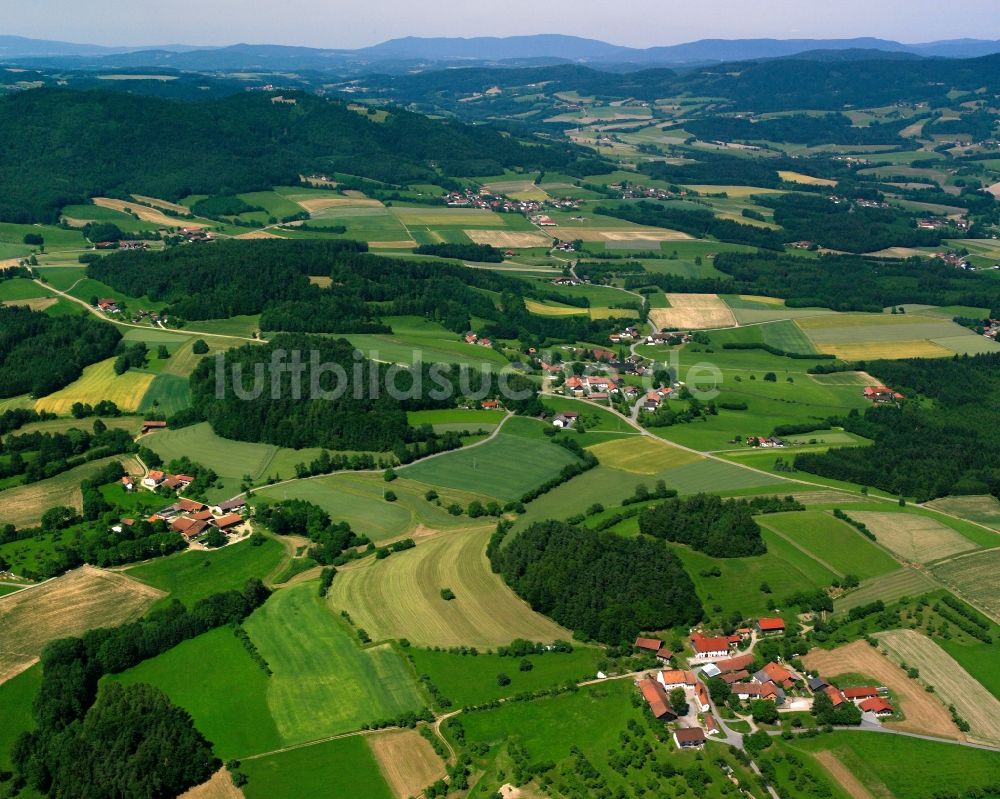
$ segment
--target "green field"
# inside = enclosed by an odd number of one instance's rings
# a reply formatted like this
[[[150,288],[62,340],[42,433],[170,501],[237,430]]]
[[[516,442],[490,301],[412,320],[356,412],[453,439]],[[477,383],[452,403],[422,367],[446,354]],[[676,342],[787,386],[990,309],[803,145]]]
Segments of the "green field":
[[[266,698],[269,680],[266,674],[251,658],[229,626],[215,629],[187,641],[112,678],[125,684],[148,683],[165,692],[172,701],[192,714],[197,729],[213,744],[214,752],[224,759],[270,751],[284,744],[268,709]]]
[[[306,741],[357,729],[364,723],[398,716],[402,712],[419,709],[426,704],[403,658],[387,644],[361,649],[355,636],[318,595],[316,582],[308,582],[278,591],[246,621],[245,627],[273,672],[267,686],[267,704],[282,739],[287,744]]]
[[[942,784],[962,793],[971,788],[981,788],[994,783],[1000,770],[1000,753],[892,735],[841,732],[810,739],[799,739],[788,746],[799,751],[813,753],[830,750],[874,795],[884,795],[880,788],[888,789],[892,795],[909,799],[932,799]]]
[[[449,489],[441,489],[439,501],[429,502],[424,497],[431,486],[404,478],[392,482],[391,489],[397,496],[395,503],[384,500],[384,493],[389,487],[380,474],[347,473],[309,479],[270,488],[260,489],[257,493],[260,497],[272,500],[291,499],[303,499],[318,505],[328,512],[335,520],[348,522],[356,532],[365,534],[377,542],[398,537],[411,531],[420,524],[436,529],[449,529],[470,524],[467,516],[453,516],[445,510],[451,503],[457,503],[464,509],[475,499],[484,500],[484,495]]]
[[[529,439],[501,432],[497,437],[478,446],[470,447],[400,469],[400,474],[408,478],[433,485],[478,492],[504,500],[515,500],[536,486],[557,475],[562,467],[578,461],[569,451],[551,442]]]
[[[243,792],[247,799],[299,799],[303,797],[323,797],[327,799],[395,799],[380,772],[379,767],[363,736],[354,736],[245,761],[240,768],[250,779]]]
[[[35,725],[31,710],[33,701],[41,683],[42,671],[40,664],[36,664],[12,678],[0,684],[0,708],[2,712],[3,722],[0,726],[0,772],[11,770],[10,749],[19,735],[23,732],[33,729]]]
[[[908,568],[902,568],[887,575],[864,581],[860,587],[835,600],[834,608],[837,613],[846,612],[855,607],[880,600],[888,604],[903,597],[914,597],[936,590],[940,586],[919,570]]]
[[[73,404],[79,402],[93,405],[103,400],[109,400],[115,403],[123,412],[136,411],[154,378],[153,374],[130,370],[121,375],[117,375],[114,370],[114,357],[85,367],[80,378],[62,389],[38,400],[35,407],[40,411],[47,411],[59,414],[67,414]]]
[[[150,385],[143,397],[138,409],[140,413],[148,413],[154,411],[169,417],[190,406],[190,393],[188,380],[183,377],[171,374],[158,374]]]
[[[414,648],[408,650],[418,674],[429,676],[431,681],[455,707],[474,705],[522,692],[539,690],[594,678],[597,671],[597,663],[602,654],[600,650],[577,646],[571,654],[551,653],[522,657],[505,657],[482,653],[474,656]],[[510,685],[499,687],[496,678],[499,673],[506,673],[511,679]],[[522,659],[528,660],[534,667],[529,671],[519,671]]]
[[[88,246],[82,234],[78,230],[66,229],[53,225],[26,225],[4,222],[0,222],[0,244],[23,246],[26,251],[32,248],[23,244],[24,236],[28,234],[41,234],[44,239],[46,252],[53,252],[84,248]]]
[[[806,550],[822,564],[840,575],[852,574],[865,579],[895,571],[899,564],[883,550],[870,542],[849,525],[822,511],[806,511],[763,516],[758,519],[761,525],[771,529],[795,545]]]
[[[375,360],[409,365],[419,361],[429,364],[437,362],[463,364],[480,367],[485,363],[498,370],[508,365],[506,358],[489,348],[465,343],[459,336],[432,322],[416,317],[387,317],[383,320],[394,330],[392,334],[351,334],[344,336],[356,347]]]
[[[250,577],[265,578],[276,569],[283,559],[285,550],[280,542],[270,538],[258,547],[246,541],[214,551],[185,551],[135,566],[126,571],[132,577],[169,593],[167,600],[177,598],[189,606],[197,600],[221,591],[241,588]]]

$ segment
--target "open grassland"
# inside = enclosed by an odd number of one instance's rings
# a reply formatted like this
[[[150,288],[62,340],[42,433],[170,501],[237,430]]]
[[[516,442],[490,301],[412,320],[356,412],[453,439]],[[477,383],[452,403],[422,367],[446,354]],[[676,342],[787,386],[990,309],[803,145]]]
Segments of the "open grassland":
[[[812,754],[839,783],[839,774],[847,773],[871,795],[879,798],[934,799],[943,784],[959,793],[993,784],[1000,767],[1000,753],[906,737],[867,732],[844,731],[809,739],[801,739],[786,745],[795,751]],[[835,770],[824,754],[842,766],[842,770]]]
[[[417,547],[378,561],[368,561],[342,569],[334,581],[329,597],[331,607],[349,612],[356,623],[367,630],[374,640],[403,637],[420,646],[460,646],[494,647],[518,638],[540,641],[568,639],[570,633],[550,620],[534,612],[491,571],[484,551],[493,526],[444,534],[418,542]],[[455,600],[447,601],[440,597],[441,588],[450,588],[456,595]]]
[[[895,661],[919,667],[921,682],[934,687],[935,694],[945,706],[954,704],[960,717],[964,718],[970,725],[969,738],[996,745],[1000,743],[1000,701],[990,693],[963,669],[959,663],[934,642],[922,634],[912,630],[895,630],[876,634],[879,643]],[[912,714],[904,707],[908,720]]]
[[[686,450],[658,443],[645,436],[637,436],[593,445],[590,449],[602,465],[642,475],[654,475],[663,471],[699,461],[699,456]]]
[[[62,217],[70,227],[82,228],[91,222],[107,222],[115,224],[118,228],[127,233],[137,233],[156,229],[159,225],[149,222],[145,222],[121,211],[96,204],[79,204],[66,206],[62,210]],[[173,220],[170,226],[177,226],[177,221]]]
[[[578,461],[568,450],[549,441],[527,439],[502,433],[482,445],[460,450],[414,464],[398,470],[402,476],[433,485],[481,493],[503,500],[515,500],[536,486],[557,475],[563,467]]]
[[[473,243],[490,245],[499,249],[513,249],[546,248],[552,246],[552,238],[542,233],[521,232],[494,230],[480,230],[468,229],[463,232]]]
[[[851,517],[869,527],[880,543],[906,561],[918,563],[925,563],[975,548],[975,544],[950,527],[926,516],[902,512],[887,512],[851,511]]]
[[[987,526],[1000,531],[1000,502],[993,495],[983,495],[979,496],[963,496],[947,497],[926,503],[927,507],[977,523]]]
[[[308,582],[278,591],[245,622],[245,628],[274,673],[268,680],[267,703],[280,735],[287,744],[301,742],[360,728],[363,723],[397,716],[402,712],[419,709],[425,704],[403,658],[388,644],[361,649],[355,636],[319,596],[316,582]]]
[[[391,489],[397,496],[397,501],[389,502],[384,499],[384,494],[390,487],[380,474],[345,473],[316,478],[260,490],[257,495],[270,500],[301,499],[314,503],[328,512],[334,520],[348,522],[356,532],[367,535],[376,542],[391,540],[412,532],[419,527],[439,530],[465,526],[469,523],[468,517],[450,515],[445,509],[454,502],[464,508],[475,499],[484,500],[485,495],[451,489],[439,489],[439,499],[432,502],[426,499],[424,494],[432,487],[403,477],[391,483]]]
[[[10,523],[22,528],[39,522],[45,510],[56,505],[68,506],[80,510],[82,501],[80,482],[89,478],[110,462],[116,460],[121,461],[130,474],[139,474],[141,469],[136,461],[128,456],[120,455],[87,463],[47,479],[25,485],[7,489],[0,493],[0,523]]]
[[[86,367],[79,379],[62,389],[38,400],[35,405],[36,410],[65,415],[69,413],[72,405],[78,402],[94,405],[103,400],[110,400],[124,411],[136,411],[154,378],[154,374],[130,370],[121,375],[116,375],[113,367],[115,359],[111,358]]]
[[[812,649],[802,660],[807,669],[818,671],[822,676],[851,673],[865,675],[878,681],[879,685],[887,686],[897,699],[905,720],[884,723],[888,728],[955,739],[965,739],[954,724],[946,707],[939,698],[928,692],[917,682],[908,678],[906,672],[866,642],[859,640],[832,650]],[[911,665],[917,665],[923,675],[927,662],[917,659],[907,661]]]
[[[504,414],[494,410],[484,410],[447,409],[443,410],[413,411],[407,412],[407,421],[412,426],[418,427],[429,423],[437,432],[444,432],[449,430],[474,432],[483,429],[491,432],[504,418]]]
[[[85,566],[40,585],[0,598],[0,629],[4,630],[0,643],[0,683],[31,667],[48,641],[81,634],[96,627],[112,626],[137,619],[162,596],[162,592],[120,574]]]
[[[132,212],[141,220],[157,226],[169,228],[181,227],[192,228],[204,228],[206,223],[192,220],[180,219],[166,215],[162,211],[137,203],[131,203],[127,201],[95,196],[93,200],[94,205],[123,213]]]
[[[659,328],[672,328],[684,330],[718,328],[735,326],[737,323],[732,311],[726,303],[716,294],[693,294],[667,293],[667,299],[671,307],[654,309],[649,312],[650,321]]]
[[[493,654],[464,655],[445,651],[411,648],[408,652],[418,673],[428,675],[435,686],[457,707],[475,705],[521,693],[562,686],[569,682],[579,682],[595,678],[602,650],[577,645],[572,653],[550,653],[520,657],[503,657]],[[505,673],[512,679],[508,686],[498,686],[496,678],[499,673]],[[525,659],[533,665],[530,671],[521,671],[518,665]]]
[[[848,793],[852,799],[874,799],[874,794],[839,757],[830,751],[824,751],[813,754],[814,759],[826,770],[836,783]],[[887,793],[887,789],[882,789],[880,781],[877,786]]]
[[[528,311],[534,314],[545,316],[582,316],[589,315],[590,309],[560,304],[550,301],[541,301],[526,299],[525,306]]]
[[[781,179],[787,182],[799,183],[807,185],[832,187],[837,185],[836,181],[825,179],[815,177],[792,171],[779,170],[778,174]]]
[[[23,246],[24,236],[28,234],[41,234],[44,238],[46,251],[50,253],[87,248],[87,243],[80,231],[67,229],[55,225],[23,224],[0,222],[0,244],[9,245]],[[25,252],[33,248],[24,245]]]
[[[833,354],[844,360],[857,360],[881,358],[932,357],[982,350],[984,339],[950,321],[933,316],[847,313],[800,318],[795,323],[803,330],[819,351]]]
[[[467,344],[456,335],[439,324],[419,317],[409,316],[385,317],[384,321],[394,330],[391,334],[352,334],[344,337],[374,360],[410,365],[418,360],[428,363],[438,361],[442,362],[474,365],[481,368],[485,362],[500,368],[509,365],[504,357],[490,348]]]
[[[269,538],[257,547],[247,540],[216,550],[187,550],[162,558],[155,559],[128,569],[127,575],[166,593],[170,599],[178,599],[189,607],[197,600],[221,591],[242,589],[248,578],[255,577],[263,579],[275,572],[284,558],[285,549],[279,541]]]
[[[840,575],[852,574],[864,579],[891,572],[898,568],[896,561],[849,525],[822,511],[805,511],[770,515],[758,518],[760,523],[806,551],[820,562]]]
[[[1000,619],[1000,592],[997,587],[997,576],[1000,572],[1000,549],[991,549],[954,558],[933,566],[932,570],[935,576],[996,620]]]
[[[80,430],[91,431],[97,417],[81,419],[69,418],[52,419],[25,425],[17,430],[8,434],[6,438],[38,432],[47,434],[62,433],[75,428]],[[121,417],[101,418],[102,423],[109,429],[121,429],[136,433],[140,430],[140,420],[136,417]]]
[[[126,684],[147,683],[160,689],[176,704],[190,713],[198,730],[212,742],[216,754],[226,759],[269,751],[280,747],[284,743],[267,706],[266,696],[269,680],[266,674],[251,658],[231,627],[225,626],[191,639],[110,679]]]
[[[396,799],[420,795],[423,789],[445,776],[444,764],[429,742],[417,730],[393,730],[366,737],[367,742],[385,780]]]
[[[190,406],[191,402],[189,384],[187,379],[177,375],[161,373],[156,375],[143,397],[138,409],[140,413],[157,412],[169,418],[180,411]]]
[[[844,613],[855,607],[880,600],[888,604],[903,597],[914,597],[934,590],[939,587],[927,574],[920,570],[911,568],[901,568],[889,574],[863,581],[860,587],[835,600],[834,606],[836,613]]]
[[[41,664],[36,664],[4,682],[0,683],[0,708],[3,714],[3,722],[0,726],[0,771],[9,771],[12,767],[10,755],[12,747],[20,733],[34,729],[35,724],[32,712],[32,704],[41,683],[42,673]]]
[[[243,791],[247,799],[301,799],[305,797],[321,797],[330,799],[394,799],[394,795],[387,784],[372,753],[363,736],[352,736],[243,761],[240,768],[250,778]]]

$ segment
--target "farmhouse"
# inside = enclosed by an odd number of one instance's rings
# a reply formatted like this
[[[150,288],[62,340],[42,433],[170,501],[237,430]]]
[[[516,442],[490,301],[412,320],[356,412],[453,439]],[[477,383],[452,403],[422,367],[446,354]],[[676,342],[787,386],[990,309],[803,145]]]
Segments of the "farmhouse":
[[[673,736],[676,744],[680,749],[702,747],[705,743],[706,739],[704,731],[701,727],[691,727],[678,729],[674,731]]]
[[[243,522],[243,518],[238,514],[234,513],[230,513],[216,519],[214,519],[213,524],[221,530],[225,531],[237,526]]]
[[[754,675],[754,679],[760,682],[770,681],[786,689],[792,687],[794,680],[791,673],[779,664],[774,662],[770,662],[760,671]]]
[[[904,399],[904,395],[885,386],[877,386],[875,387],[866,387],[863,392],[864,398],[878,404],[894,403]]]
[[[576,421],[579,415],[577,412],[563,412],[556,416],[553,422],[553,426],[562,429],[571,427]]]
[[[843,689],[842,693],[845,699],[852,701],[874,698],[878,696],[878,688],[869,686],[863,687],[847,688]]]
[[[120,309],[116,300],[108,298],[98,299],[97,307],[102,311],[109,313],[118,313]]]
[[[728,637],[723,636],[719,637],[706,637],[700,632],[694,632],[690,637],[690,641],[697,657],[706,658],[722,657],[728,654],[730,650],[730,643]]]
[[[757,621],[756,628],[761,635],[780,635],[785,633],[785,624],[783,619],[779,618],[762,618]]]
[[[773,683],[747,682],[749,683],[735,683],[730,686],[732,693],[737,696],[740,700],[755,699],[762,699],[774,701],[776,705],[782,705],[785,699],[785,695],[784,691]]]
[[[665,719],[670,720],[676,718],[676,715],[670,710],[666,694],[662,686],[654,680],[648,678],[639,680],[637,684],[655,719]]]
[[[125,491],[129,492],[133,491],[134,487],[134,483],[131,477],[126,475],[121,478],[121,483]]]
[[[846,700],[840,690],[833,686],[827,686],[825,691],[830,698],[834,708],[837,707],[843,703]]]
[[[807,684],[810,690],[814,693],[826,689],[830,685],[821,677],[817,676],[815,677],[811,677],[807,680]]]
[[[665,689],[671,689],[679,687],[695,687],[697,683],[694,673],[691,671],[676,669],[674,670],[666,670],[659,672],[656,679]]]
[[[750,674],[747,669],[743,669],[733,672],[728,672],[721,675],[721,679],[730,685],[740,682],[748,681],[750,678]]]
[[[719,671],[719,673],[738,672],[747,668],[753,661],[753,654],[744,654],[725,659],[716,661],[714,665]]]
[[[484,410],[501,410],[501,403],[497,400],[485,400],[480,404]]]
[[[666,663],[670,661],[673,656],[673,652],[665,647],[661,647],[656,653],[657,659],[662,663]]]
[[[237,498],[231,499],[212,507],[213,512],[219,515],[223,515],[230,512],[241,511],[246,505],[246,500],[238,497]]]
[[[194,480],[194,478],[186,475],[170,475],[160,484],[165,488],[173,490],[181,490],[188,487]]]
[[[873,713],[877,716],[888,716],[892,715],[894,711],[892,705],[883,698],[877,697],[866,699],[858,703],[858,707],[864,712],[869,712]]]
[[[143,486],[152,489],[157,488],[166,478],[165,473],[159,470],[151,470],[148,474],[142,481]]]
[[[764,448],[781,448],[785,446],[785,443],[779,438],[773,436],[767,437],[752,436],[747,439],[747,445],[751,447]]]
[[[208,527],[208,523],[204,521],[192,519],[185,517],[180,517],[171,522],[171,529],[181,534],[186,540],[190,541],[194,540],[203,534]]]
[[[167,425],[167,421],[145,420],[143,422],[141,433],[144,435],[154,430],[166,429]]]

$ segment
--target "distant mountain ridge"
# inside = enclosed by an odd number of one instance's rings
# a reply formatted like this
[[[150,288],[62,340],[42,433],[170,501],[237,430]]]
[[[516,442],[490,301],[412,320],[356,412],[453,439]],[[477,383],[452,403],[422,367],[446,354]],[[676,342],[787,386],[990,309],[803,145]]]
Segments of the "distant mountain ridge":
[[[871,37],[844,39],[707,39],[674,45],[640,48],[615,45],[599,40],[556,34],[505,37],[405,37],[354,50],[316,48],[266,44],[238,44],[221,47],[196,47],[185,45],[166,45],[158,47],[112,47],[32,39],[14,36],[0,36],[0,62],[63,64],[74,68],[91,69],[159,66],[185,70],[268,69],[330,70],[392,64],[411,69],[434,65],[505,64],[566,62],[599,65],[701,65],[723,62],[784,58],[801,54],[818,61],[824,52],[867,53],[872,60],[892,54],[940,58],[973,58],[1000,52],[1000,40],[960,39],[911,44]],[[858,60],[859,55],[830,58],[830,60]]]

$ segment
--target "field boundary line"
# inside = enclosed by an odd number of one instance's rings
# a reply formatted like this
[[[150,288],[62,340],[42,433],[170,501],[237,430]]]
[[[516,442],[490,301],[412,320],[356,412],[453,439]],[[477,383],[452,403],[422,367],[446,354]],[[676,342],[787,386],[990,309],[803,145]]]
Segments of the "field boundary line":
[[[835,568],[830,564],[807,549],[802,545],[796,541],[773,527],[757,519],[757,524],[770,531],[819,564],[840,578],[844,577],[845,573]]]

